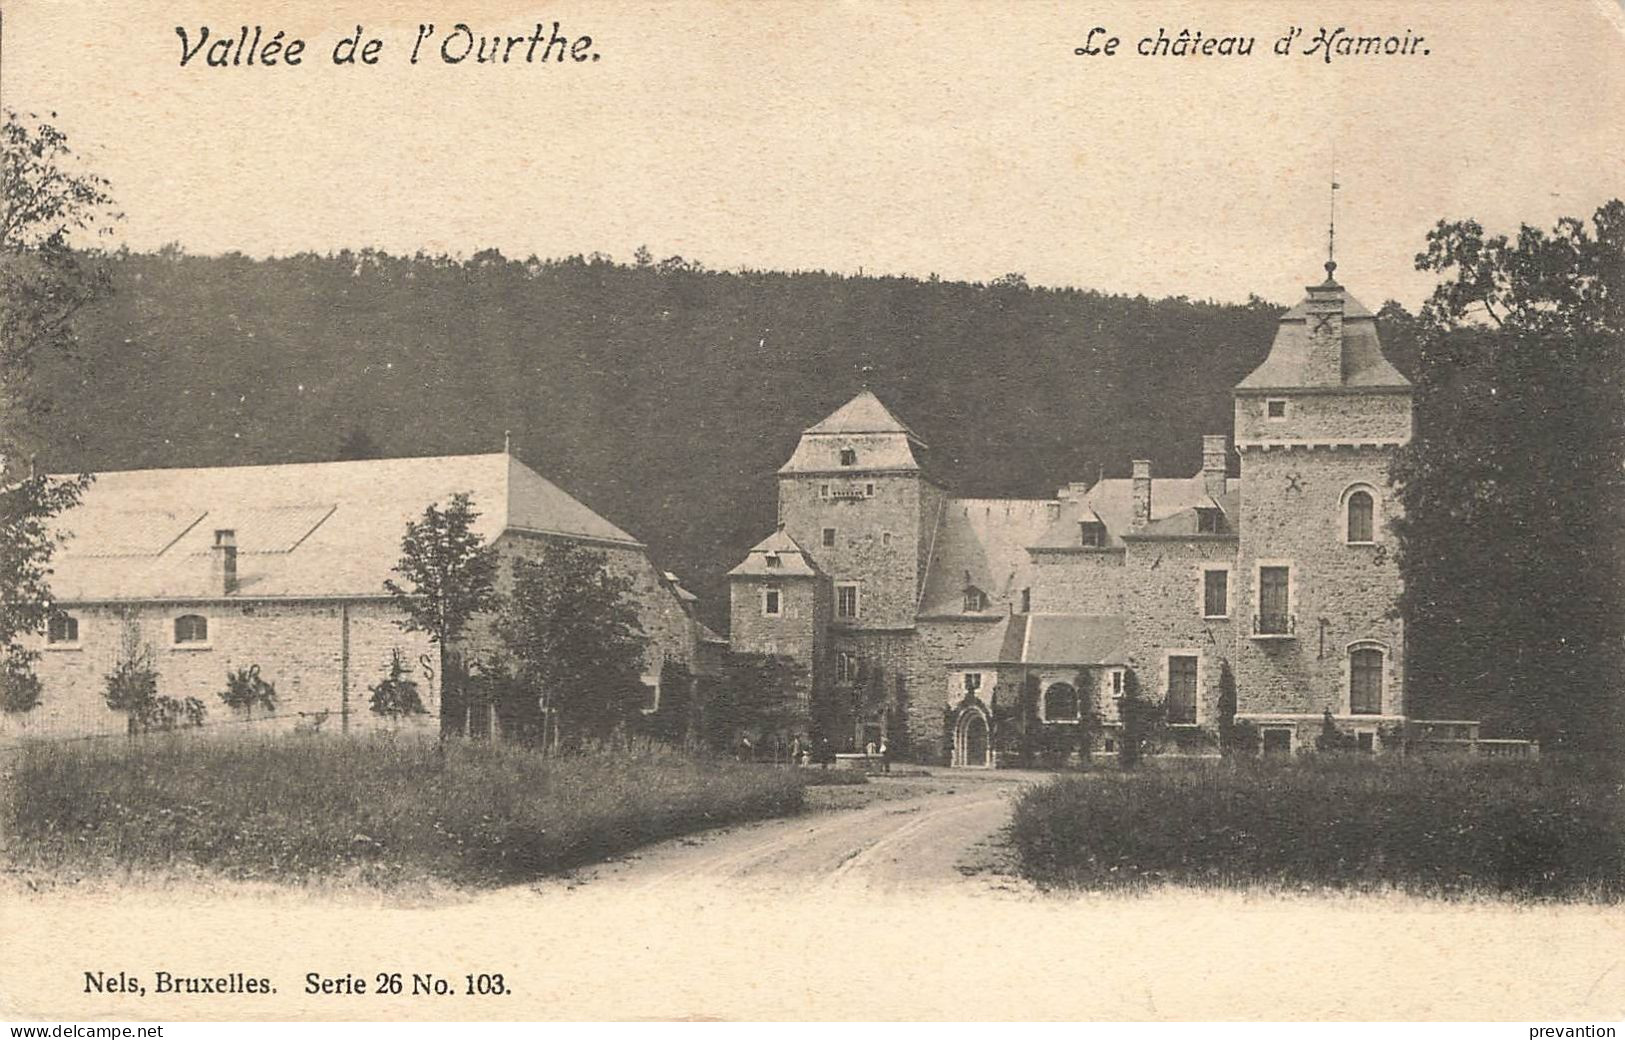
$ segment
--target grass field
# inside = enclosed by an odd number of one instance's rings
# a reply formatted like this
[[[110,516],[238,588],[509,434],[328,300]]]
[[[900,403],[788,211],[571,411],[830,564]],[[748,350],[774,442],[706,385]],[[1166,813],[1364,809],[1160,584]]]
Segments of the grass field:
[[[381,885],[432,879],[460,884],[490,884],[523,879],[617,854],[655,840],[731,822],[796,812],[804,791],[791,771],[704,759],[656,748],[547,758],[519,748],[476,744],[433,746],[410,742],[283,738],[270,741],[149,740],[136,744],[33,747],[6,761],[0,803],[5,857],[15,869],[87,874],[197,868],[239,879],[293,881],[333,875]]]
[[[1330,887],[1361,890],[1397,889],[1429,895],[1480,894],[1617,900],[1625,895],[1625,796],[1618,764],[1580,760],[1478,760],[1440,757],[1378,758],[1323,755],[1279,763],[1267,760],[1149,763],[1139,771],[1060,779],[1025,792],[1016,809],[1012,834],[1021,871],[1041,885],[1097,889],[1154,885]]]

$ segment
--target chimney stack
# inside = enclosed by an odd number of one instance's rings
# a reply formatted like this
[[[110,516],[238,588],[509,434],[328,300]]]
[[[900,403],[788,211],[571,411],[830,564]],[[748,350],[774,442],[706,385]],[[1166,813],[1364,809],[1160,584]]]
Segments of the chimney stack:
[[[1217,502],[1221,499],[1226,490],[1227,474],[1228,436],[1222,435],[1204,435],[1203,440],[1202,473],[1205,493]]]
[[[1305,304],[1305,319],[1307,346],[1306,383],[1317,386],[1337,386],[1343,383],[1343,325],[1345,306],[1344,288],[1334,282],[1329,269],[1327,281],[1319,285],[1307,287],[1308,298]]]
[[[215,582],[222,594],[231,594],[238,589],[237,564],[237,549],[234,530],[222,529],[215,531],[212,553],[213,561],[212,569]]]
[[[1151,461],[1142,459],[1132,461],[1132,496],[1133,510],[1130,530],[1139,531],[1147,527],[1151,518]]]

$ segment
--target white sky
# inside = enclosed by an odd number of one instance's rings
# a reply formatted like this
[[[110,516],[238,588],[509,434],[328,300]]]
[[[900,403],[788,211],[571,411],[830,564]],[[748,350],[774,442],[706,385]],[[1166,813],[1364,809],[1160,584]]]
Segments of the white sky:
[[[1389,296],[1415,307],[1433,283],[1410,263],[1436,219],[1471,215],[1496,231],[1591,212],[1606,198],[1625,195],[1625,39],[1606,0],[1504,4],[1246,3],[1139,5],[800,3],[421,3],[393,22],[374,0],[96,5],[13,0],[5,5],[0,101],[18,110],[52,110],[127,213],[118,239],[143,250],[176,240],[191,252],[282,253],[350,247],[553,256],[598,250],[626,260],[638,244],[719,267],[818,268],[982,280],[1021,270],[1032,282],[1203,298],[1295,300],[1324,260],[1328,182],[1334,146],[1339,178],[1338,276],[1373,308]],[[527,32],[539,18],[591,36],[602,60],[577,67],[406,64],[419,20],[503,33]],[[308,39],[301,69],[180,68],[176,24],[230,33],[246,21]],[[1428,57],[1320,60],[1268,55],[1271,42],[1291,25],[1424,35]],[[1134,42],[1161,27],[1257,36],[1248,59],[1134,57]],[[331,43],[359,22],[386,44],[376,68],[335,68]],[[1124,38],[1117,58],[1079,58],[1072,53],[1095,24]]]

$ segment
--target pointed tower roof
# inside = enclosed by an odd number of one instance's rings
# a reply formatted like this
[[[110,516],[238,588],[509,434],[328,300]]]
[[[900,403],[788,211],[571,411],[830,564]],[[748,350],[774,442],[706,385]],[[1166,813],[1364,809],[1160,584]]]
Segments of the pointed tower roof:
[[[901,433],[921,446],[925,446],[908,426],[900,421],[870,390],[865,389],[822,421],[803,431],[808,434],[864,434]]]
[[[1382,388],[1405,389],[1411,384],[1384,356],[1377,333],[1375,316],[1331,277],[1334,264],[1329,263],[1326,281],[1306,288],[1309,295],[1280,317],[1276,336],[1266,360],[1238,384],[1235,390],[1256,392],[1312,387]],[[1341,357],[1334,383],[1314,376],[1311,363],[1311,321],[1318,322],[1327,309],[1340,315]]]
[[[822,573],[812,559],[782,527],[752,548],[741,563],[728,572],[729,577],[818,577]]]

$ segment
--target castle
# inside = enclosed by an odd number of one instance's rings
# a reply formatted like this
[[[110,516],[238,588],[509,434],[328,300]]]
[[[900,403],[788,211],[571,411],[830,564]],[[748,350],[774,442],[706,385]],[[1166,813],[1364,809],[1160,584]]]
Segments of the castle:
[[[1233,389],[1237,477],[1229,476],[1230,449],[1225,435],[1204,436],[1201,471],[1186,478],[1153,477],[1149,461],[1133,461],[1131,477],[1063,486],[1051,500],[954,498],[922,468],[923,442],[867,389],[804,433],[778,475],[778,527],[730,572],[731,650],[788,656],[803,666],[806,724],[843,749],[884,741],[901,756],[962,766],[994,766],[1017,746],[1074,747],[1087,719],[1101,719],[1098,750],[1111,750],[1121,734],[1120,701],[1126,692],[1162,706],[1169,733],[1184,745],[1212,745],[1223,714],[1252,725],[1266,754],[1312,745],[1328,714],[1356,747],[1374,751],[1406,721],[1404,626],[1395,608],[1401,581],[1387,525],[1399,507],[1388,479],[1390,457],[1412,434],[1412,388],[1381,352],[1374,315],[1337,284],[1330,261],[1325,279],[1283,316],[1267,359]]]

